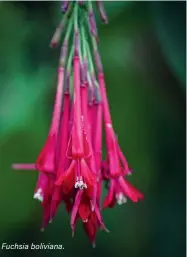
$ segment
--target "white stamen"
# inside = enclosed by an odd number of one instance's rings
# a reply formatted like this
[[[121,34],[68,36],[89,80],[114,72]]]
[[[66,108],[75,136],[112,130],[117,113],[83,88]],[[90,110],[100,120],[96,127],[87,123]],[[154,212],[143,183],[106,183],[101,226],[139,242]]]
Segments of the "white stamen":
[[[76,182],[75,184],[75,188],[79,188],[79,182]]]
[[[35,193],[33,197],[34,199],[38,199],[39,201],[43,202],[43,199],[42,190],[43,189],[39,188],[36,193]]]
[[[127,202],[127,198],[122,194],[124,193],[118,193],[120,194],[116,194],[116,199],[118,204],[121,205]]]
[[[84,182],[83,184],[83,181],[80,181],[79,188],[82,190],[87,188],[87,186]]]
[[[82,190],[87,188],[87,185],[83,182],[82,177],[82,176],[78,177],[76,179],[77,182],[75,184],[75,188],[78,188]]]

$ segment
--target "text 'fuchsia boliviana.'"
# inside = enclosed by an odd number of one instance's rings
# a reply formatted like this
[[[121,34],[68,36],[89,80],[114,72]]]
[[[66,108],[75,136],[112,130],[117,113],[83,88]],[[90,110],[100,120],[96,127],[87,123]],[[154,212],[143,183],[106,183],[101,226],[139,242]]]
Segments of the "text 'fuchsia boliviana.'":
[[[143,199],[143,194],[127,181],[127,177],[132,172],[121,149],[113,127],[107,96],[103,69],[98,49],[98,40],[97,29],[92,5],[92,1],[63,1],[62,6],[63,17],[51,41],[51,46],[56,47],[60,40],[62,33],[64,33],[64,40],[62,45],[58,71],[58,79],[56,95],[52,120],[47,139],[37,159],[35,164],[14,164],[13,169],[34,170],[39,171],[38,180],[34,194],[34,198],[40,201],[44,211],[43,215],[42,230],[52,221],[60,204],[64,203],[67,211],[70,215],[70,224],[74,235],[76,221],[82,220],[85,231],[94,246],[97,230],[101,228],[108,231],[104,224],[101,213],[103,208],[112,208],[116,203],[121,204],[126,203],[128,197],[133,202]],[[108,23],[106,14],[101,1],[95,1],[103,23]],[[106,146],[106,156],[104,161],[102,158],[102,136],[103,131],[105,132]],[[103,182],[108,184],[108,191],[103,204],[101,203],[102,187]]]

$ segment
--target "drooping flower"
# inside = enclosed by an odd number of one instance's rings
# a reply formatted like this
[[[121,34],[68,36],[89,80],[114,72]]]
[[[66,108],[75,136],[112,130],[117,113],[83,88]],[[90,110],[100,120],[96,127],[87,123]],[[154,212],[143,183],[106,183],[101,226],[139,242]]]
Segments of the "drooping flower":
[[[55,163],[56,153],[57,141],[59,130],[60,119],[62,104],[63,89],[64,77],[64,68],[60,66],[58,73],[58,80],[57,91],[54,109],[51,127],[46,142],[37,159],[36,164],[36,169],[40,171],[41,172],[45,172],[52,173],[52,174],[56,173],[56,167]]]
[[[86,133],[84,129],[84,122],[82,119],[81,111],[80,88],[80,70],[79,59],[76,55],[74,58],[74,101],[73,105],[74,111],[74,115],[72,129],[71,134],[68,145],[67,152],[67,157],[72,160],[70,166],[65,173],[62,174],[57,180],[56,185],[61,185],[62,183],[64,193],[68,193],[73,187],[82,189],[84,188],[92,190],[95,178],[88,166],[85,160],[90,157],[90,152],[88,140]]]
[[[34,192],[34,199],[40,200],[43,211],[42,231],[54,218],[61,203],[65,205],[66,210],[70,216],[70,226],[74,235],[77,220],[82,221],[84,229],[93,246],[95,246],[96,235],[99,228],[108,232],[102,217],[102,208],[112,207],[117,203],[121,205],[126,202],[128,197],[133,203],[143,199],[143,194],[132,185],[126,177],[133,173],[124,155],[119,144],[118,139],[114,130],[106,91],[103,66],[101,60],[98,48],[98,33],[93,9],[91,1],[63,1],[61,9],[63,14],[63,17],[52,38],[50,45],[53,47],[57,46],[63,33],[65,34],[61,49],[59,64],[57,89],[52,120],[48,135],[45,143],[35,163],[33,164],[13,164],[13,169],[36,170],[39,172],[36,186]],[[101,1],[96,1],[101,20],[106,24],[108,23],[107,16]],[[103,204],[101,203],[102,195],[102,185],[106,182],[108,186],[108,191]],[[105,160],[103,160],[103,123],[106,142],[106,155]]]
[[[111,207],[115,204],[115,200],[120,204],[126,202],[126,196],[134,202],[139,202],[137,201],[143,199],[143,194],[130,184],[123,176],[126,175],[130,172],[128,166],[127,162],[121,151],[113,128],[111,116],[110,114],[108,101],[106,96],[106,92],[104,79],[104,75],[100,72],[99,74],[98,80],[101,87],[101,93],[103,101],[103,109],[104,121],[106,137],[107,157],[108,165],[108,177],[110,181],[110,186],[108,194],[104,202],[104,207]],[[122,160],[123,168],[120,162]]]

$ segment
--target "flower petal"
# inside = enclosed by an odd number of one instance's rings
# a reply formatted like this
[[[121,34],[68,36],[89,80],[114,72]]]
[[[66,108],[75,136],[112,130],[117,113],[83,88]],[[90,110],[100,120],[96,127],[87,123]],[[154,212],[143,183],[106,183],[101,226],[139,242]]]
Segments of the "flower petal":
[[[115,205],[116,201],[115,196],[115,190],[114,185],[115,187],[114,183],[115,183],[113,179],[111,179],[109,190],[107,196],[106,196],[104,201],[103,208],[109,208],[107,207],[111,208]]]
[[[118,180],[121,187],[125,195],[130,198],[133,202],[138,202],[139,200],[143,200],[144,198],[143,194],[138,190],[131,184],[125,179],[122,177],[120,177],[119,180]]]
[[[82,158],[80,163],[81,167],[81,171],[83,178],[84,176],[85,181],[88,186],[94,185],[96,183],[96,179],[95,177],[89,168],[85,160]]]
[[[53,173],[54,174],[56,173],[55,166],[55,158],[56,140],[56,136],[54,133],[53,135],[49,135],[45,145],[44,146],[40,153],[36,162],[36,169],[40,171],[41,172]]]
[[[70,165],[70,166],[66,172],[59,177],[55,183],[57,185],[61,185],[62,183],[62,189],[65,194],[66,194],[74,187],[75,179],[75,167],[76,161],[73,160]]]
[[[71,222],[70,220],[72,230],[74,231],[75,227],[75,222],[77,214],[80,204],[83,192],[83,190],[78,190],[78,191],[75,198],[75,202],[72,210],[71,217]]]
[[[90,203],[89,198],[85,197],[84,197],[81,202],[79,206],[79,214],[83,222],[85,222],[88,218],[91,212]]]

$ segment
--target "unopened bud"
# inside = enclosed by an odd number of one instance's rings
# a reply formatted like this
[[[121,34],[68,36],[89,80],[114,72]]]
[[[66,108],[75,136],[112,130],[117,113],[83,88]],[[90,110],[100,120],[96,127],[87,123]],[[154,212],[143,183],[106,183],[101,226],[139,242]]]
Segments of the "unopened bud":
[[[67,10],[69,6],[69,1],[63,1],[62,3],[61,10],[64,14]]]
[[[50,45],[52,48],[55,48],[59,42],[62,34],[63,28],[64,30],[65,21],[63,18],[56,30],[51,40]]]
[[[59,28],[57,28],[54,34],[50,43],[50,45],[52,48],[56,48],[56,47],[60,40],[61,34],[61,29]]]
[[[100,17],[104,24],[107,24],[108,22],[108,20],[106,12],[103,5],[101,1],[97,0],[99,1],[96,1],[97,5],[100,15]]]
[[[89,14],[89,21],[90,31],[92,35],[97,39],[95,40],[98,40],[97,33],[97,29],[94,15],[93,11],[90,11]]]

